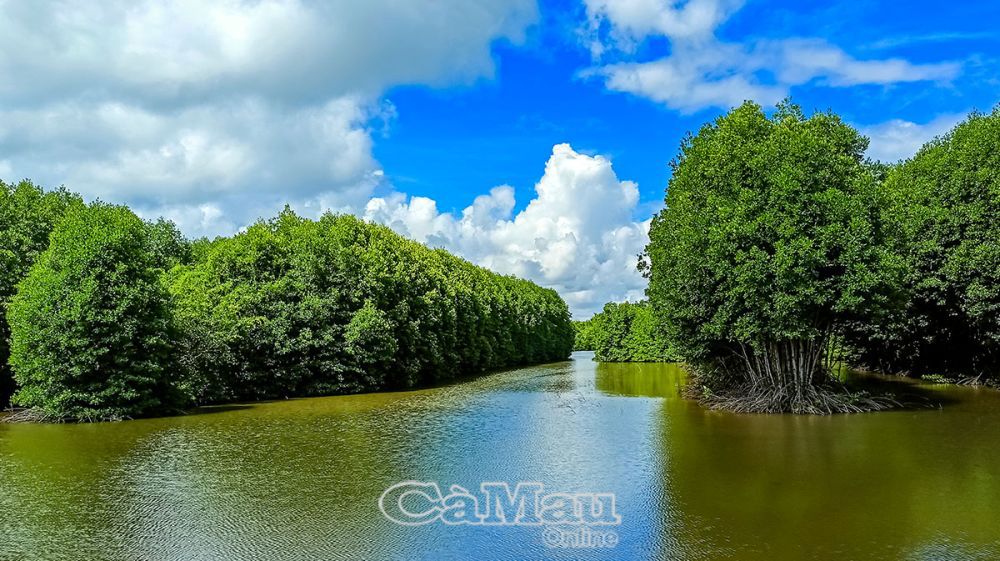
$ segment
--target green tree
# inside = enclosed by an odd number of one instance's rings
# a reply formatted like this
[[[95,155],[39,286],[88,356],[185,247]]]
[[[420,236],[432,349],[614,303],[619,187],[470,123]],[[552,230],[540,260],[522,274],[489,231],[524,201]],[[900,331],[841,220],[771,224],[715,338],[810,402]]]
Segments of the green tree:
[[[593,335],[592,334],[594,325],[592,319],[583,321],[574,321],[573,324],[575,333],[574,346],[574,351],[594,351]]]
[[[652,308],[648,302],[627,302],[617,303],[611,302],[604,305],[604,309],[589,320],[589,328],[588,339],[594,350],[594,359],[601,362],[674,362],[678,360],[678,355],[671,347],[669,341],[658,331]]]
[[[427,384],[507,366],[565,359],[571,350],[574,334],[566,305],[556,293],[524,280],[497,275],[440,250],[433,250],[384,228],[349,216],[325,215],[319,221],[305,220],[287,209],[274,219],[260,222],[232,238],[196,244],[195,263],[174,268],[167,276],[182,334],[180,360],[186,388],[198,402],[356,392]]]
[[[705,126],[683,142],[667,192],[665,208],[653,219],[643,267],[650,280],[647,293],[662,329],[696,373],[705,401],[722,406],[759,411],[823,412],[855,409],[854,397],[837,390],[824,362],[832,339],[853,323],[879,320],[892,307],[901,269],[879,218],[883,202],[872,168],[863,163],[867,140],[832,113],[818,113],[806,118],[799,108],[785,101],[769,119],[758,105],[748,102]]]
[[[15,386],[12,373],[8,366],[10,329],[6,319],[6,309],[15,293],[17,284],[24,278],[39,255],[48,247],[50,232],[69,209],[83,206],[81,198],[63,189],[48,192],[26,180],[15,184],[0,182],[0,407],[6,406]]]
[[[679,360],[677,353],[672,349],[667,339],[658,331],[651,307],[645,302],[635,303],[607,303],[601,312],[591,319],[590,341],[595,351],[595,360],[602,362],[671,362]]]
[[[193,261],[194,255],[191,242],[186,239],[174,223],[163,218],[159,218],[155,221],[147,221],[146,226],[149,234],[151,253],[158,267],[166,271],[177,265],[189,264]]]
[[[891,202],[884,215],[898,236],[898,249],[906,264],[907,274],[903,284],[907,305],[885,321],[861,326],[851,335],[862,364],[892,373],[941,374],[958,378],[986,379],[1000,376],[1000,199],[1000,107],[989,114],[973,114],[949,133],[928,143],[911,159],[889,171],[884,185]]]
[[[28,407],[47,418],[86,420],[119,419],[167,411],[178,406],[178,395],[171,383],[171,326],[167,295],[158,277],[158,270],[148,227],[128,209],[99,203],[70,211],[52,232],[50,246],[36,261],[9,306],[8,315],[12,337],[10,362],[20,387],[12,399],[15,404]]]

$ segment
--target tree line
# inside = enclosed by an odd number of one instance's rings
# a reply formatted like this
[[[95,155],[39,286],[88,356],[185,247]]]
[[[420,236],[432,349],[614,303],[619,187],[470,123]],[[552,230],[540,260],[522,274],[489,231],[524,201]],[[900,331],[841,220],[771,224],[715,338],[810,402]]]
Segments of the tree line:
[[[670,345],[669,340],[659,335],[652,309],[646,301],[636,303],[626,302],[605,304],[602,311],[588,320],[573,322],[576,333],[574,350],[595,351],[594,359],[603,362],[671,362],[679,360],[679,356]]]
[[[29,416],[42,419],[103,420],[172,413],[197,404],[407,388],[506,367],[565,359],[572,349],[574,333],[566,303],[554,291],[514,277],[499,275],[449,254],[406,239],[383,227],[346,215],[326,214],[316,221],[303,218],[287,209],[271,220],[262,220],[233,237],[189,241],[168,221],[145,222],[127,208],[98,202],[89,205],[64,189],[47,192],[28,182],[0,185],[0,300],[6,320],[0,322],[0,378],[14,405],[28,408]]]
[[[948,134],[927,143],[913,158],[892,166],[865,160],[868,140],[830,111],[807,116],[787,100],[770,115],[749,101],[684,138],[666,194],[665,208],[654,217],[640,268],[649,279],[647,294],[661,335],[688,364],[695,375],[692,391],[708,405],[748,411],[821,413],[877,409],[891,403],[847,388],[830,374],[834,360],[893,374],[938,375],[982,381],[1000,381],[1000,111],[972,115]]]

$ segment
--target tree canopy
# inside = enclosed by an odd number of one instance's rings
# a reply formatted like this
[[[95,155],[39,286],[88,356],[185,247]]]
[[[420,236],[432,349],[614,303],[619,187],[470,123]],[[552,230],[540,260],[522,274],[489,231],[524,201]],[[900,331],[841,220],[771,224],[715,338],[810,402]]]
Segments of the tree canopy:
[[[168,296],[160,280],[148,226],[126,208],[99,203],[71,210],[52,232],[50,245],[34,263],[9,306],[8,317],[11,328],[11,361],[19,387],[12,400],[15,404],[28,407],[46,417],[86,420],[123,418],[170,410],[179,405],[179,396],[171,384],[172,330]]]
[[[593,332],[594,324],[592,319],[573,322],[575,332],[574,347],[574,351],[594,351]]]
[[[237,236],[213,242],[196,264],[174,268],[167,278],[176,306],[176,316],[184,334],[180,356],[193,397],[199,402],[352,392],[413,386],[509,366],[565,359],[572,348],[574,334],[566,305],[556,293],[520,279],[498,275],[439,250],[430,249],[382,227],[348,216],[326,215],[317,221],[304,219],[287,210],[273,220],[259,222]]]
[[[62,188],[48,192],[26,180],[15,184],[0,182],[0,407],[5,406],[15,387],[12,374],[8,366],[10,329],[6,319],[6,309],[15,293],[17,285],[24,278],[39,255],[49,246],[49,234],[69,209],[81,207],[83,203],[80,197]]]
[[[554,291],[517,278],[499,275],[351,216],[324,215],[320,220],[303,219],[287,209],[272,220],[260,221],[236,236],[191,244],[167,221],[143,222],[126,208],[98,203],[85,208],[82,203],[54,228],[50,243],[19,286],[8,313],[13,341],[10,361],[20,387],[13,400],[44,418],[90,420],[123,418],[164,412],[184,405],[252,399],[316,395],[412,387],[509,366],[565,359],[572,349],[574,333],[567,306]]]
[[[660,334],[650,305],[646,302],[632,303],[607,303],[602,311],[586,322],[585,341],[595,352],[595,360],[603,362],[670,362],[679,360],[679,356],[671,347],[669,340]]]
[[[706,393],[761,397],[751,409],[803,411],[824,410],[834,406],[815,389],[832,382],[821,361],[832,337],[852,322],[872,321],[890,307],[901,266],[886,240],[880,212],[884,204],[874,172],[863,161],[867,140],[833,113],[817,113],[807,118],[799,108],[785,101],[769,118],[759,106],[748,102],[705,126],[684,141],[673,168],[663,210],[653,220],[643,268],[649,276],[648,296],[664,333],[699,374],[699,381]]]
[[[901,286],[907,303],[884,321],[861,325],[851,338],[860,351],[859,361],[867,366],[894,373],[931,374],[977,379],[1000,375],[1000,198],[1000,107],[989,114],[973,114],[948,134],[926,144],[914,157],[888,171],[884,188],[890,200],[883,217],[897,235],[896,246],[907,270]]]

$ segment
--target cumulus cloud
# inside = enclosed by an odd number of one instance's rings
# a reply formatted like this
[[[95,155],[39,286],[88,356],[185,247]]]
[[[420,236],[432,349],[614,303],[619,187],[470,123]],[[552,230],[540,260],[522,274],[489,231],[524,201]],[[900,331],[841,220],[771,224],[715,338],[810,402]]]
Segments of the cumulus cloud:
[[[912,157],[922,145],[936,137],[945,134],[966,117],[966,113],[940,115],[933,120],[923,124],[898,119],[878,124],[859,127],[860,132],[870,138],[870,144],[867,154],[871,158],[885,162],[892,163]]]
[[[600,26],[602,18],[607,20],[615,27],[612,31],[615,40],[628,43],[639,41],[651,35],[662,35],[674,38],[705,38],[711,36],[717,26],[727,19],[743,5],[743,0],[689,0],[685,2],[665,2],[661,0],[585,0],[586,7],[591,26],[595,28]]]
[[[493,75],[492,44],[498,40],[520,41],[537,14],[534,0],[448,0],[409,4],[391,0],[309,2],[305,0],[225,0],[207,3],[190,0],[41,1],[0,3],[0,75],[17,78],[0,81],[0,175],[7,179],[29,177],[48,186],[64,184],[88,197],[128,203],[145,217],[165,216],[191,236],[230,234],[260,216],[273,215],[286,202],[308,216],[328,210],[357,213],[432,246],[444,247],[492,269],[525,277],[560,291],[578,317],[587,317],[608,300],[641,299],[645,283],[634,267],[647,239],[648,223],[633,220],[639,197],[636,184],[618,179],[608,158],[577,153],[568,145],[556,145],[532,200],[518,212],[513,188],[501,185],[474,199],[460,215],[439,211],[435,200],[393,192],[372,152],[375,131],[393,120],[396,110],[380,96],[398,84],[457,85]],[[714,16],[690,12],[674,23],[663,19],[655,30],[671,29]]]
[[[367,219],[385,224],[405,235],[433,246],[444,247],[490,269],[527,278],[556,289],[569,303],[575,317],[583,319],[596,312],[604,302],[642,299],[646,282],[636,270],[637,255],[643,251],[648,239],[649,221],[637,222],[633,216],[640,199],[636,183],[619,180],[607,158],[577,153],[567,143],[554,146],[542,177],[535,186],[536,196],[516,215],[514,191],[510,186],[500,186],[477,198],[459,215],[440,212],[432,199],[397,194],[370,199],[363,214]]]
[[[0,111],[0,147],[19,167],[58,175],[62,181],[92,196],[138,202],[157,200],[172,203],[236,192],[244,194],[307,194],[313,190],[357,186],[378,167],[371,155],[372,142],[366,127],[375,110],[353,97],[343,97],[315,106],[284,109],[255,97],[227,103],[190,106],[167,112],[116,102],[93,103],[74,101],[35,108]]]
[[[306,2],[302,0],[223,0],[215,2],[192,0],[115,0],[100,2],[42,0],[25,3],[4,2],[0,11],[0,75],[20,78],[0,82],[0,97],[24,101],[64,96],[67,91],[88,91],[96,95],[126,96],[174,104],[249,92],[286,101],[319,100],[357,92],[377,95],[392,85],[404,83],[449,83],[472,80],[494,72],[489,44],[497,38],[522,39],[524,28],[536,18],[536,6],[532,0],[449,0],[409,5],[392,0]]]
[[[664,37],[670,42],[670,55],[656,60],[619,62],[599,65],[583,74],[603,78],[608,89],[643,96],[686,113],[709,107],[728,108],[750,98],[762,104],[773,104],[787,95],[792,87],[812,82],[836,88],[868,84],[882,85],[920,81],[948,81],[957,76],[961,66],[955,63],[917,64],[898,58],[860,60],[822,39],[806,38],[761,39],[741,43],[723,42],[715,36],[715,30],[743,5],[740,0],[690,0],[680,3],[657,0],[585,0],[589,21],[589,39],[591,51],[598,60],[611,49],[627,54],[634,52],[636,44],[649,37]]]
[[[497,40],[521,41],[526,27],[537,17],[534,0],[447,0],[409,7],[392,0],[311,2],[291,0],[197,2],[192,0],[83,2],[43,1],[26,3],[0,2],[0,74],[9,78],[0,82],[0,170],[5,178],[28,177],[47,185],[65,184],[88,197],[126,202],[149,214],[167,214],[191,234],[223,234],[285,203],[342,210],[361,207],[384,181],[380,165],[372,155],[372,127],[393,117],[393,107],[379,98],[386,89],[397,84],[455,84],[493,75],[492,43]]]

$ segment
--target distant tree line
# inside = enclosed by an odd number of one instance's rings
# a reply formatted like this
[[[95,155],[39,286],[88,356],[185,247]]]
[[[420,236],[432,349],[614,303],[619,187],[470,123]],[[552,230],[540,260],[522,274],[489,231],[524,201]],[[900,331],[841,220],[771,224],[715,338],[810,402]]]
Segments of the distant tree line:
[[[887,372],[916,375],[940,374],[983,381],[1000,379],[1000,113],[973,114],[950,133],[927,144],[910,160],[890,166],[864,160],[868,140],[831,112],[805,116],[799,108],[786,101],[770,117],[749,101],[684,139],[666,194],[665,208],[652,219],[649,244],[639,267],[649,278],[648,296],[660,332],[695,373],[694,393],[708,405],[746,411],[823,413],[877,409],[891,404],[843,386],[831,375],[830,364],[837,359]]]
[[[602,311],[588,320],[575,322],[576,334],[575,350],[588,350],[595,351],[595,360],[603,362],[669,362],[678,360],[680,356],[670,347],[669,340],[659,334],[651,307],[647,302],[631,303],[607,303]]]
[[[217,240],[200,249],[197,262],[173,268],[165,277],[181,336],[180,368],[191,385],[187,390],[200,402],[368,391],[385,388],[405,388],[511,366],[565,359],[572,349],[574,335],[567,306],[555,291],[512,277],[498,275],[440,250],[433,250],[382,227],[345,215],[325,215],[317,221],[300,218],[287,209],[273,220],[256,224],[237,236]]]
[[[575,334],[574,345],[574,351],[594,351],[594,345],[592,336],[593,324],[592,319],[573,321]]]
[[[258,222],[234,237],[190,242],[168,221],[144,222],[127,208],[100,203],[85,205],[79,197],[61,189],[47,193],[29,182],[0,185],[0,299],[6,320],[0,320],[0,379],[7,397],[39,419],[101,420],[170,413],[195,404],[406,388],[505,367],[565,359],[573,347],[574,332],[567,306],[554,291],[517,278],[495,274],[440,250],[431,249],[352,216],[326,215],[316,221],[299,217],[287,209],[272,220]]]

